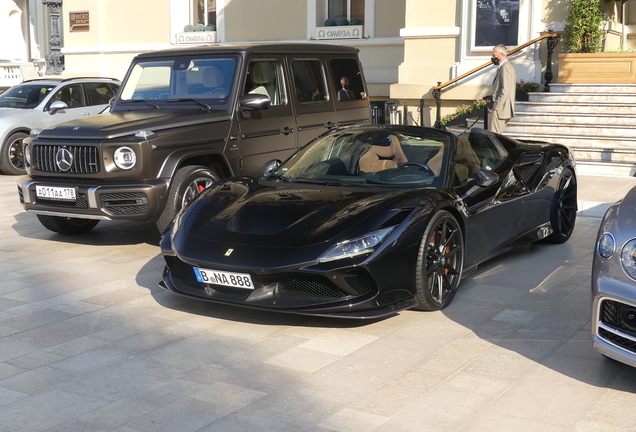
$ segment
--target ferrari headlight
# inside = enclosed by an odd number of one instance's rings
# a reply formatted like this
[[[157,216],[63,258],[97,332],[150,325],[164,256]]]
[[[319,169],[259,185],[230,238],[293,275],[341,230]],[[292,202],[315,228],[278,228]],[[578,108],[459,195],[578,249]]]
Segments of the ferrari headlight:
[[[136,163],[136,154],[131,148],[127,147],[119,147],[114,153],[114,163],[119,169],[126,170],[132,169]]]
[[[342,242],[336,245],[331,247],[316,260],[319,262],[324,262],[351,257],[372,252],[395,227],[390,227],[370,233],[366,235],[350,240]]]
[[[621,263],[624,270],[627,275],[632,279],[636,280],[636,239],[632,239],[625,244],[622,249],[621,256]]]
[[[599,256],[604,259],[609,259],[614,254],[615,250],[615,238],[611,233],[607,232],[603,233],[598,242],[597,247],[597,251]]]

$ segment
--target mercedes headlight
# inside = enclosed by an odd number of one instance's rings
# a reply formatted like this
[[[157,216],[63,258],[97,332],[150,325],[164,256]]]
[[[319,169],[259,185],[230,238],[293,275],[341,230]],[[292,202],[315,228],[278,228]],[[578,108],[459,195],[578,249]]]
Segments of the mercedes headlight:
[[[597,247],[597,251],[599,256],[603,259],[608,259],[612,257],[615,251],[615,238],[611,233],[607,232],[603,233],[598,242]]]
[[[351,240],[345,241],[331,247],[316,260],[319,262],[324,262],[351,257],[372,252],[395,227],[391,227],[379,230]]]
[[[624,270],[627,275],[632,279],[636,280],[636,239],[632,239],[625,244],[622,249],[621,256],[621,263]]]
[[[24,156],[26,164],[31,165],[31,155],[30,146],[27,142],[23,147]]]
[[[136,154],[131,148],[127,147],[119,147],[114,153],[114,163],[119,169],[126,170],[132,169],[136,163]]]

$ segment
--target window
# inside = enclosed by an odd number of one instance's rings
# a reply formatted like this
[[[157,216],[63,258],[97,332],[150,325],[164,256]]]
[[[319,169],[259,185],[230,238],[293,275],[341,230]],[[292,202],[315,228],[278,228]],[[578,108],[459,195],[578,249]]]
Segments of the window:
[[[337,92],[337,101],[344,102],[366,99],[366,95],[358,62],[354,59],[331,59],[330,66],[335,87]]]
[[[0,107],[23,108],[35,108],[55,87],[55,85],[45,84],[47,85],[20,85],[12,88],[3,93],[0,97]]]
[[[299,103],[321,102],[327,100],[327,95],[323,70],[319,60],[306,60],[304,61],[292,61],[292,70],[296,92],[297,99]]]
[[[503,44],[507,46],[513,46],[518,45],[519,35],[519,14],[520,0],[473,0],[475,8],[475,38],[474,47],[491,47],[499,44]]]
[[[86,86],[87,91],[90,98],[90,102],[89,105],[95,105],[108,104],[111,98],[113,98],[118,87],[116,86],[112,86],[107,83],[87,83]]]
[[[216,25],[216,0],[193,0],[193,14],[192,21],[193,25],[199,24],[210,25]]]
[[[254,94],[261,94],[269,97],[271,102],[271,106],[281,106],[285,104],[285,100],[283,88],[282,73],[282,69],[279,63],[275,61],[254,61],[250,63],[248,70],[248,78],[246,81],[245,93]]]
[[[360,18],[364,24],[365,6],[365,0],[328,0],[327,7],[327,14],[328,18],[336,19],[345,17],[349,20],[353,17]]]
[[[81,84],[64,87],[55,94],[51,100],[51,103],[55,101],[60,100],[65,103],[69,108],[82,107],[86,105],[83,88]]]

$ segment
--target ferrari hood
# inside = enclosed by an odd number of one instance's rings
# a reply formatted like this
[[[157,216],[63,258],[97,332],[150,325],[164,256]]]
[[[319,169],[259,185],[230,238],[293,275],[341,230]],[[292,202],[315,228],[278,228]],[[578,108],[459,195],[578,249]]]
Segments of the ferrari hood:
[[[345,237],[362,235],[377,229],[395,214],[394,205],[401,195],[401,191],[353,190],[336,187],[322,187],[298,185],[287,185],[279,187],[254,187],[254,182],[238,182],[234,181],[222,184],[206,192],[186,215],[185,225],[188,235],[201,239],[255,246],[300,247],[328,241],[341,234]]]
[[[139,110],[135,111],[120,111],[77,119],[42,131],[38,137],[45,139],[110,139],[133,134],[142,129],[157,131],[168,128],[173,128],[213,122],[229,121],[229,116],[223,111],[210,112],[198,110]]]

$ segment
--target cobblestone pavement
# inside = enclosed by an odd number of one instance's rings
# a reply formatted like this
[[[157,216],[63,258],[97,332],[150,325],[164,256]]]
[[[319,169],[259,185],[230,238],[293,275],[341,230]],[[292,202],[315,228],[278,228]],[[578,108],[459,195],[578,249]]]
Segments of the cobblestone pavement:
[[[366,322],[257,312],[185,299],[157,288],[163,264],[158,247],[158,236],[152,224],[102,223],[91,233],[78,237],[59,236],[41,227],[34,215],[24,213],[18,202],[15,177],[0,175],[0,431],[122,431],[212,431],[474,432],[636,431],[636,370],[605,358],[592,350],[590,336],[590,269],[598,218],[579,218],[573,238],[564,245],[532,244],[490,261],[462,282],[458,296],[447,310],[432,313],[406,311],[385,319]],[[581,179],[582,191],[587,188],[586,209],[600,206],[606,195],[597,179]],[[605,179],[614,191],[628,191],[625,181]]]

